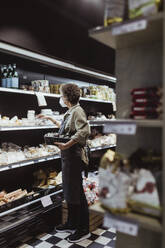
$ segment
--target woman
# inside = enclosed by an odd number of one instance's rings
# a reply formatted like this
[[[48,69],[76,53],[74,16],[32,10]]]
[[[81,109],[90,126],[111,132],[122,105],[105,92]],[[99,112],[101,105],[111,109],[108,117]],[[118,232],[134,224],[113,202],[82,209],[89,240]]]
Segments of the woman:
[[[88,162],[85,150],[86,141],[90,133],[90,128],[87,122],[86,115],[83,109],[79,106],[80,91],[79,87],[74,84],[66,84],[61,86],[60,91],[61,95],[60,102],[60,106],[69,108],[64,117],[61,127],[58,122],[49,117],[44,117],[49,119],[55,123],[59,128],[59,134],[65,134],[71,137],[70,141],[66,143],[54,143],[61,149],[62,174],[64,197],[68,207],[68,217],[67,222],[63,225],[56,227],[56,231],[61,232],[68,232],[73,233],[69,236],[68,241],[75,243],[90,237],[89,228],[89,217],[88,206],[86,198],[84,192],[82,184],[82,172],[85,166],[84,164]]]

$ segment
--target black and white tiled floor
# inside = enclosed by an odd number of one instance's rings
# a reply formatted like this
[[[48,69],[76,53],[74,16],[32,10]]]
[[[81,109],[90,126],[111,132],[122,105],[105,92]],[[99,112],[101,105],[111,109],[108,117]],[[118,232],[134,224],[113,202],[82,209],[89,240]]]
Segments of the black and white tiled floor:
[[[48,233],[43,234],[29,240],[24,244],[20,244],[17,248],[115,248],[116,234],[115,229],[111,228],[107,230],[100,228],[98,228],[98,229],[91,233],[91,237],[90,238],[75,244],[70,243],[66,240],[69,235],[71,234],[67,233],[58,233],[55,231]]]

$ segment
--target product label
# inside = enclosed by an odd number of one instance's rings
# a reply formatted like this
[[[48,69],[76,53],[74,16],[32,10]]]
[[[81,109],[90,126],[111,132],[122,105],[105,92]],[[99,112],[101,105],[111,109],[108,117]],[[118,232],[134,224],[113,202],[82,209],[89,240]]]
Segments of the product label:
[[[14,88],[19,88],[19,82],[18,78],[14,77],[11,79],[11,87]]]
[[[4,77],[4,79],[2,79],[1,83],[3,84],[0,86],[5,87],[7,87],[7,81]]]
[[[6,86],[7,88],[11,88],[12,81],[11,78],[7,78],[6,81],[7,81]]]

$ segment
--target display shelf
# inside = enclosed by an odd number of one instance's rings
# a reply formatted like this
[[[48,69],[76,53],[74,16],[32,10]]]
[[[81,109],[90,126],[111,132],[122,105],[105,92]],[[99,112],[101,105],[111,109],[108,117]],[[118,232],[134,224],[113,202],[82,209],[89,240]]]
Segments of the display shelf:
[[[100,125],[102,126],[106,124],[106,125],[117,124],[127,125],[128,124],[135,124],[140,127],[162,127],[163,125],[163,121],[161,120],[141,120],[125,119],[120,119],[114,120],[114,119],[112,120],[108,120],[98,121],[93,120],[89,121],[89,123],[91,126],[96,125]]]
[[[124,22],[120,24],[116,24],[106,27],[98,27],[90,30],[89,32],[89,36],[102,43],[106,45],[115,49],[138,45],[144,43],[148,42],[148,40],[153,41],[161,40],[162,36],[163,18],[163,13],[159,13],[156,15],[150,16],[127,21]]]
[[[131,213],[123,214],[111,214],[113,217],[114,218],[116,217],[117,220],[121,218],[121,220],[127,222],[131,221],[137,224],[138,225],[142,226],[148,229],[159,232],[162,232],[162,226],[159,220],[158,219],[143,215],[130,212]],[[96,203],[90,207],[90,211],[101,215],[105,215],[107,212],[101,205],[101,203]]]
[[[39,163],[48,161],[56,159],[59,159],[60,157],[61,156],[57,154],[55,155],[47,156],[33,159],[29,160],[27,160],[11,164],[5,165],[0,166],[0,172],[2,171],[6,171],[8,170],[22,167],[34,164],[38,164]]]
[[[25,90],[17,89],[6,88],[0,87],[0,92],[15,93],[21,94],[36,95],[36,93],[40,93],[44,95],[46,97],[60,98],[60,94],[45,93],[43,92],[29,91]],[[112,101],[108,101],[99,99],[95,99],[89,98],[80,97],[80,100],[85,101],[93,102],[104,103],[109,103],[113,104],[113,102]]]
[[[90,148],[90,151],[93,152],[95,151],[107,149],[116,147],[116,145],[105,145],[107,146],[102,146]]]
[[[1,213],[0,212],[0,217],[4,216],[13,212],[29,206],[35,203],[40,202],[41,202],[42,198],[41,196],[40,198],[33,200],[29,202],[16,207],[8,210]],[[53,197],[51,196],[57,195],[63,192],[62,188],[61,190],[59,190],[50,194],[46,195],[49,197]]]
[[[80,97],[80,100],[92,102],[105,103],[109,103],[113,104],[113,102],[111,101],[109,101],[98,99],[86,98]]]
[[[10,126],[12,127],[6,126],[0,126],[0,132],[3,131],[15,131],[28,130],[47,129],[57,129],[59,128],[54,125],[48,125],[46,126]]]
[[[12,45],[2,42],[0,42],[0,51],[21,57],[26,58],[24,59],[35,61],[39,63],[42,63],[46,65],[50,65],[51,66],[60,68],[65,69],[72,71],[90,76],[93,76],[100,79],[116,83],[116,78],[112,76],[108,75],[104,73],[104,74],[100,72],[77,66],[73,64],[65,62],[66,61],[59,60],[52,57],[50,57],[25,49]]]

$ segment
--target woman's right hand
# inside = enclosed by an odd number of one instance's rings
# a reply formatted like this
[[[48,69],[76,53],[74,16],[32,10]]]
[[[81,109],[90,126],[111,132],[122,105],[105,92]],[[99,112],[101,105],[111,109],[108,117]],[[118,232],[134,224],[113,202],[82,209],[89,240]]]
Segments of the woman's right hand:
[[[41,114],[37,115],[37,119],[38,118],[49,120],[50,118],[51,117]]]

